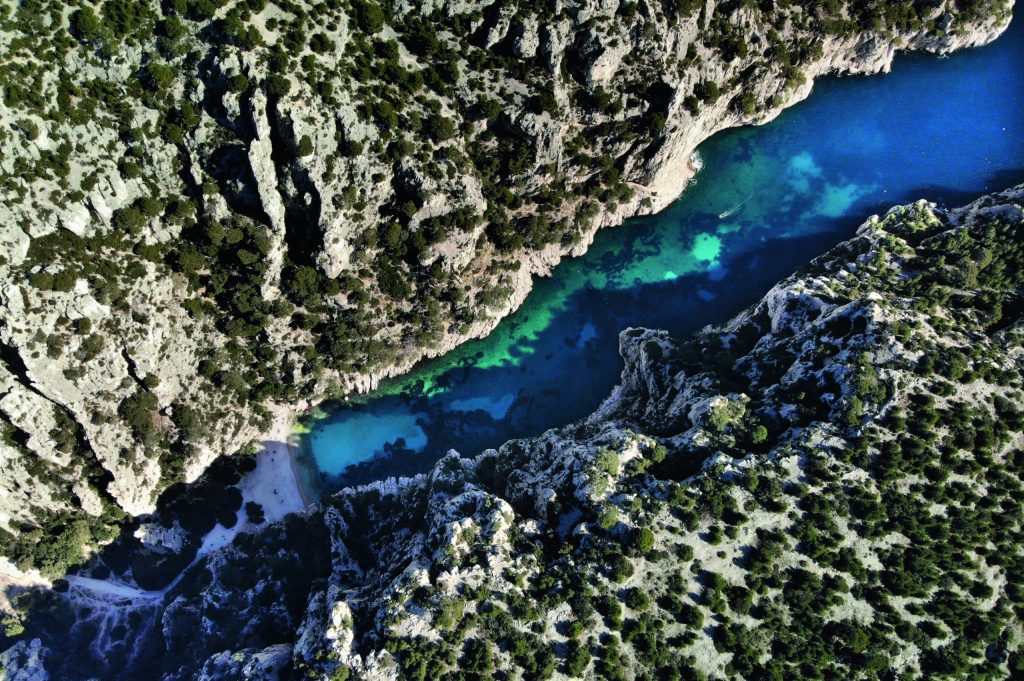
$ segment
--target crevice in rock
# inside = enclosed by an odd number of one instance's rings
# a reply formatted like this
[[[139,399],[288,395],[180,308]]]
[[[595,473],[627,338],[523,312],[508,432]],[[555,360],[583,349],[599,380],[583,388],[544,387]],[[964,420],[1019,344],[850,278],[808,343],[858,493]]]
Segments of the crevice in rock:
[[[286,177],[290,180],[296,195],[280,191],[285,210],[285,243],[288,260],[296,264],[314,266],[316,254],[324,248],[323,234],[320,228],[321,202],[320,194],[308,171],[297,161],[282,131],[282,124],[276,109],[278,98],[270,98],[267,104],[267,119],[270,125],[271,157],[277,171],[279,183],[284,183]]]
[[[136,363],[130,355],[126,346],[122,345],[121,354],[126,363],[129,375],[141,386],[144,386],[143,380],[139,375]]]
[[[243,116],[238,120],[231,118],[223,102],[223,98],[227,91],[227,84],[215,69],[216,51],[210,50],[197,67],[197,75],[202,81],[205,87],[201,104],[203,110],[223,128],[229,130],[233,130],[238,137],[244,141],[253,137],[253,132]]]
[[[16,425],[2,412],[0,412],[0,425],[2,423],[6,436],[18,447],[28,452],[28,441],[31,435]]]
[[[0,359],[11,374],[15,376],[22,385],[43,397],[49,400],[48,398],[35,388],[34,383],[29,375],[27,367],[16,348],[0,340]]]
[[[482,49],[487,49],[487,39],[491,30],[497,26],[499,20],[505,4],[497,2],[483,8],[482,13],[483,17],[477,30],[469,36],[469,40],[470,44]]]
[[[240,143],[229,143],[221,146],[211,152],[204,165],[204,170],[216,180],[224,198],[233,212],[243,215],[255,221],[269,226],[271,224],[260,199],[256,178],[248,159],[246,148]]]
[[[228,95],[227,81],[216,69],[215,56],[211,51],[198,66],[198,75],[205,86],[201,107],[221,128],[234,134],[202,158],[202,169],[216,180],[222,195],[233,212],[243,215],[269,227],[271,222],[263,207],[255,174],[248,158],[248,147],[257,136],[251,113],[252,109],[250,93],[239,94],[239,116],[232,118],[224,104],[224,97]]]

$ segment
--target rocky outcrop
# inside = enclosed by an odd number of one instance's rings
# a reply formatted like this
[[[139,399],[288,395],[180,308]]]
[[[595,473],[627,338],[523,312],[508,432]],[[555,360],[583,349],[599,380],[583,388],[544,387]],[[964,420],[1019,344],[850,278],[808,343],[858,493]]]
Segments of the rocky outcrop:
[[[286,224],[284,203],[278,190],[278,179],[273,160],[271,156],[273,147],[270,124],[268,118],[266,95],[258,89],[253,94],[248,104],[252,112],[252,124],[255,131],[255,138],[249,143],[248,158],[255,179],[261,206],[269,222],[268,235],[271,241],[268,264],[263,291],[264,297],[277,297],[276,287],[280,277],[285,253]]]
[[[262,650],[225,653],[211,657],[196,677],[198,679],[251,681],[276,681],[282,669],[290,665],[291,655],[291,646],[280,644]]]

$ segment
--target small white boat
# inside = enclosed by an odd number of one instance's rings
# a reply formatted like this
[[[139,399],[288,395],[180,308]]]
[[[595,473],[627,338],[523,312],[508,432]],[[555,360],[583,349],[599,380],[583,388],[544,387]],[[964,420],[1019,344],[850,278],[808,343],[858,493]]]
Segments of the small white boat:
[[[739,211],[742,206],[746,204],[752,197],[754,193],[751,193],[747,198],[742,201],[731,208],[719,214],[719,219],[724,219],[729,217]]]

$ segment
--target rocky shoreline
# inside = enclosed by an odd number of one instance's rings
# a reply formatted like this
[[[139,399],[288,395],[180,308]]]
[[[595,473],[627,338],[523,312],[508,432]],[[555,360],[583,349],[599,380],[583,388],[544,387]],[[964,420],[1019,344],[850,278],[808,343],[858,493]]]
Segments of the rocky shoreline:
[[[444,355],[466,342],[485,337],[526,301],[536,277],[547,277],[564,259],[583,255],[600,229],[621,227],[628,219],[659,213],[679,198],[696,173],[691,161],[700,144],[723,130],[744,125],[763,125],[773,120],[785,110],[810,96],[816,79],[828,76],[876,75],[890,72],[895,58],[901,53],[919,51],[942,55],[987,44],[1001,36],[1009,26],[1008,21],[1001,25],[985,27],[963,35],[948,35],[937,39],[924,32],[906,38],[901,48],[893,42],[872,38],[837,44],[826,50],[827,57],[807,68],[807,81],[791,92],[785,103],[755,117],[744,117],[723,107],[707,110],[685,134],[667,137],[663,164],[653,164],[643,172],[650,178],[645,184],[631,183],[637,191],[633,198],[618,205],[614,211],[601,210],[583,231],[579,242],[567,249],[555,248],[528,255],[519,271],[506,305],[466,333],[446,335],[439,345],[405,358],[399,363],[354,376],[341,376],[340,394],[366,394],[376,390],[381,381],[407,374],[418,363]],[[766,92],[772,84],[765,84]]]
[[[316,506],[202,558],[153,611],[139,612],[128,633],[98,654],[90,651],[96,615],[73,598],[58,598],[25,620],[30,635],[2,657],[9,674],[59,670],[57,678],[267,679],[408,678],[427,668],[434,679],[458,669],[510,669],[521,675],[615,678],[615,669],[723,677],[731,670],[745,678],[813,672],[842,679],[865,667],[860,654],[875,640],[872,666],[918,679],[983,671],[993,678],[1010,678],[1021,659],[1020,641],[1001,633],[1019,627],[1021,504],[1024,413],[1020,409],[1024,333],[1017,305],[1024,263],[1020,237],[1024,224],[1024,185],[951,210],[920,201],[869,219],[854,236],[784,280],[730,322],[679,341],[652,329],[626,329],[619,338],[624,367],[620,383],[596,412],[582,421],[469,458],[451,452],[426,475],[343,490]],[[75,671],[53,653],[75,654]],[[828,654],[807,656],[811,643]]]
[[[898,50],[950,51],[991,41],[1009,25],[1011,2],[964,14],[954,2],[926,8],[915,21],[864,29],[841,2],[832,17],[814,3],[765,9],[714,2],[678,11],[574,0],[548,18],[507,3],[396,3],[392,13],[335,8],[313,25],[304,2],[188,11],[146,1],[137,15],[76,10],[56,2],[31,23],[12,16],[1,30],[43,96],[23,96],[5,117],[2,207],[7,217],[0,239],[10,257],[1,262],[0,419],[7,437],[0,445],[0,520],[7,553],[57,573],[81,551],[82,535],[108,538],[127,517],[151,513],[159,493],[174,482],[196,480],[217,459],[261,440],[273,424],[275,404],[297,416],[301,402],[375,389],[379,382],[492,330],[563,257],[584,252],[598,229],[665,208],[685,186],[690,156],[701,141],[725,127],[763,122],[808,94],[816,76],[885,71]],[[62,44],[45,64],[24,44]],[[59,549],[38,555],[35,531]],[[57,88],[57,81],[76,84],[73,93]]]

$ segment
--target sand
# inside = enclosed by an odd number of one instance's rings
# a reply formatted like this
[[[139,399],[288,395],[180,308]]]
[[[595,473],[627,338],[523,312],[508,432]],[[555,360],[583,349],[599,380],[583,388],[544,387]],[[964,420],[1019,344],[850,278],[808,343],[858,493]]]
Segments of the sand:
[[[297,438],[293,425],[293,411],[282,407],[274,411],[274,420],[260,451],[255,455],[256,468],[241,479],[239,486],[243,499],[242,505],[238,510],[236,523],[231,529],[218,525],[204,537],[198,556],[206,555],[230,543],[237,534],[253,528],[246,515],[245,504],[255,502],[262,507],[266,523],[272,523],[280,520],[290,513],[300,513],[316,501],[316,497],[305,476],[301,465],[294,460],[299,456]]]

